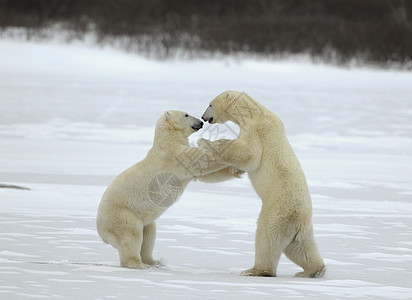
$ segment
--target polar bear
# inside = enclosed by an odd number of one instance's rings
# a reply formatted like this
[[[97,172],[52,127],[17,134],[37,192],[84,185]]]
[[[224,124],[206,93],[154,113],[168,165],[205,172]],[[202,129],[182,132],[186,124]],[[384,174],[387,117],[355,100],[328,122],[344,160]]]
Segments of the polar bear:
[[[253,186],[255,190],[262,200],[262,207],[258,220],[255,241],[255,262],[254,267],[240,274],[250,276],[276,276],[276,269],[282,252],[305,271],[295,274],[299,277],[321,277],[325,272],[325,265],[320,255],[314,238],[312,222],[312,204],[305,176],[300,164],[286,136],[284,127],[280,119],[273,113],[246,94],[234,91],[227,91],[215,97],[201,118],[210,123],[223,123],[231,121],[239,125],[241,131],[237,140],[220,140],[213,142],[202,139],[198,141],[198,145],[220,154],[225,162],[247,172]]]
[[[103,241],[111,245],[119,251],[121,267],[134,268],[147,268],[158,263],[152,257],[156,234],[155,220],[170,206],[179,198],[190,181],[196,179],[206,182],[217,182],[240,176],[241,172],[226,165],[220,157],[207,151],[189,146],[188,137],[203,126],[203,122],[183,112],[177,111],[167,111],[159,119],[156,126],[153,145],[145,158],[141,161],[127,169],[114,179],[103,194],[98,210],[96,222],[98,232]]]

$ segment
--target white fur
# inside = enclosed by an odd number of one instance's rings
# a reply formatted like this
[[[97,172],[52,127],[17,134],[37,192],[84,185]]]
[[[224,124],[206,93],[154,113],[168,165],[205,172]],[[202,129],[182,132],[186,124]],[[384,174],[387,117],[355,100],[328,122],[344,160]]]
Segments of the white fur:
[[[262,208],[258,220],[255,245],[255,264],[253,268],[242,272],[242,275],[257,276],[276,276],[277,265],[282,252],[295,263],[305,270],[295,275],[302,277],[318,277],[323,275],[325,271],[325,266],[317,248],[313,234],[312,221],[312,204],[305,176],[300,164],[286,137],[284,126],[278,117],[249,96],[243,93],[232,91],[227,91],[216,97],[210,104],[202,118],[213,123],[223,123],[231,120],[240,126],[240,133],[238,139],[233,141],[223,140],[212,142],[205,140],[199,140],[198,144],[202,147],[210,149],[220,154],[225,162],[247,172],[255,190],[262,200]]]
[[[115,178],[105,191],[98,209],[97,218],[97,228],[102,240],[116,248],[119,253],[121,266],[131,268],[146,268],[157,263],[152,257],[156,234],[155,220],[169,207],[159,205],[154,197],[168,196],[168,200],[176,201],[191,180],[196,179],[208,182],[216,182],[239,176],[239,171],[232,167],[228,168],[219,156],[197,148],[189,147],[188,136],[197,130],[191,126],[200,126],[201,121],[183,112],[175,111],[167,111],[157,121],[153,146],[143,160],[129,168]],[[156,180],[166,180],[171,177],[175,180],[164,184],[156,185]]]

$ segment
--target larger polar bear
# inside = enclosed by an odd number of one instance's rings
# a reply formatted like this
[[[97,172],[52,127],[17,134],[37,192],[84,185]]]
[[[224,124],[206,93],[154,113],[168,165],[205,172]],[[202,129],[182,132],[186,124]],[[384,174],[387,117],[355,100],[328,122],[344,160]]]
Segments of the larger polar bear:
[[[237,140],[220,140],[213,142],[205,140],[199,140],[198,144],[220,154],[225,162],[247,172],[254,188],[262,200],[262,207],[258,220],[255,245],[255,263],[253,268],[242,272],[242,275],[257,276],[276,276],[277,265],[282,252],[293,262],[302,267],[304,271],[295,275],[301,277],[322,277],[326,269],[315,242],[312,223],[312,204],[305,176],[300,164],[286,136],[284,127],[280,119],[273,113],[246,94],[234,91],[226,91],[218,96],[212,101],[202,117],[206,121],[210,123],[223,123],[231,121],[239,125],[241,131]]]
[[[219,156],[190,146],[187,137],[204,126],[202,121],[183,112],[177,111],[167,111],[159,119],[156,126],[153,146],[143,160],[127,169],[112,181],[102,196],[97,215],[97,230],[103,241],[111,245],[119,251],[121,266],[129,268],[146,268],[157,263],[152,257],[156,234],[155,220],[170,206],[179,198],[190,181],[197,179],[207,182],[215,182],[237,177],[241,172],[224,164]]]

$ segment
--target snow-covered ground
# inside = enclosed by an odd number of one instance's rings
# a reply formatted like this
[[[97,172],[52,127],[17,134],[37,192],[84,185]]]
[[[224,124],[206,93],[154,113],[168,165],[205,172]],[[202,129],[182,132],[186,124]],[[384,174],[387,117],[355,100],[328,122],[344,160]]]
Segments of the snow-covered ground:
[[[124,299],[149,298],[292,298],[369,298],[412,299],[412,73],[366,69],[345,69],[292,61],[275,62],[245,59],[241,62],[229,57],[221,60],[156,62],[110,49],[103,49],[77,44],[35,43],[2,39],[0,46],[0,183],[18,184],[31,190],[0,189],[0,298],[5,299],[40,298],[102,299],[118,297]],[[199,117],[213,97],[227,89],[245,91],[281,117],[307,176],[313,199],[315,236],[329,270],[324,279],[302,279],[292,277],[300,269],[283,257],[280,263],[277,278],[242,277],[238,273],[254,264],[254,232],[261,203],[246,178],[218,184],[192,183],[179,201],[158,220],[158,236],[155,248],[155,258],[163,258],[166,266],[145,270],[120,269],[116,250],[100,241],[95,228],[95,214],[101,196],[109,181],[127,167],[143,158],[151,145],[155,122],[162,112],[169,109],[180,109]],[[227,127],[207,127],[192,137],[220,138],[230,133]]]

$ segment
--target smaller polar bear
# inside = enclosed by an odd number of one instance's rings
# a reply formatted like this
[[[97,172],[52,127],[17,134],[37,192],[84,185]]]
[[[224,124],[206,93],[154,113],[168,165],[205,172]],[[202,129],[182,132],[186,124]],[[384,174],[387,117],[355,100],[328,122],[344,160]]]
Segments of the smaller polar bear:
[[[108,243],[118,250],[122,267],[133,268],[147,268],[158,263],[152,257],[156,234],[155,220],[180,197],[188,183],[194,179],[206,182],[216,182],[238,177],[242,172],[233,168],[222,162],[220,157],[207,151],[189,146],[188,137],[203,127],[203,122],[183,112],[177,111],[167,111],[159,119],[156,126],[153,146],[143,160],[127,169],[112,181],[104,193],[99,206],[96,220],[98,232],[104,242]]]
[[[201,118],[210,123],[224,123],[228,121],[232,121],[240,126],[240,133],[237,140],[220,140],[212,142],[203,139],[198,141],[199,146],[204,147],[221,155],[225,162],[247,172],[255,190],[262,200],[262,208],[258,220],[255,245],[255,263],[253,268],[242,272],[242,275],[255,276],[276,276],[276,270],[282,251],[293,262],[302,267],[304,271],[295,275],[301,277],[321,277],[325,271],[325,265],[319,253],[314,237],[312,223],[312,204],[305,176],[300,164],[286,136],[284,127],[280,119],[273,113],[246,94],[233,91],[227,91],[216,97],[211,103]]]

